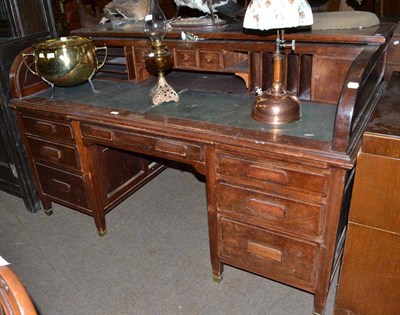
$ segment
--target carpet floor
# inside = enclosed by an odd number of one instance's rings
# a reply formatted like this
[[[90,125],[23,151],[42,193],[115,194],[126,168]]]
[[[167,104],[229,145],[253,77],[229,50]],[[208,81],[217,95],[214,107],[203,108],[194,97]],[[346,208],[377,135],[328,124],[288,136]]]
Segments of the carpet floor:
[[[229,266],[225,266],[224,277],[220,284],[212,280],[209,253],[205,183],[191,172],[169,168],[155,178],[106,215],[108,233],[102,237],[98,236],[93,219],[83,214],[55,204],[53,216],[46,216],[43,211],[34,214],[27,211],[21,199],[0,191],[0,254],[24,283],[39,313],[43,315],[84,315],[107,314],[150,315],[298,315],[311,314],[313,306],[313,295],[291,287]],[[326,315],[332,315],[336,284],[334,280],[328,298]]]

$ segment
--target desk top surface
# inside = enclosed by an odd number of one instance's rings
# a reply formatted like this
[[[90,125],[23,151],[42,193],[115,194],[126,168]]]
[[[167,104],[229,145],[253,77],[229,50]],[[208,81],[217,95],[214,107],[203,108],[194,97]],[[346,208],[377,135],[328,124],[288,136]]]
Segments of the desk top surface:
[[[312,42],[326,42],[342,44],[357,43],[384,43],[389,33],[393,31],[394,27],[394,23],[382,23],[375,26],[362,28],[331,30],[303,30],[294,32],[289,30],[286,34],[286,39],[290,40],[294,39],[299,41]],[[271,31],[259,33],[245,33],[241,23],[230,23],[223,27],[207,28],[173,28],[169,30],[166,39],[173,39],[180,38],[182,30],[195,34],[202,38],[209,40],[216,40],[263,41],[268,40],[275,41],[276,37],[276,31]],[[93,26],[72,31],[73,34],[92,37],[100,37],[121,38],[125,39],[142,37],[145,38],[142,24],[113,25],[109,24]]]
[[[137,84],[100,80],[95,80],[94,84],[99,93],[94,93],[88,83],[73,87],[56,87],[53,98],[50,90],[31,96],[45,98],[53,102],[60,101],[77,103],[91,106],[92,111],[97,108],[109,109],[108,115],[115,118],[124,112],[148,119],[159,117],[166,123],[173,123],[169,118],[176,119],[174,123],[190,127],[196,125],[197,129],[200,125],[195,123],[204,123],[203,129],[207,129],[218,126],[233,134],[239,131],[243,134],[247,131],[255,131],[258,135],[267,134],[273,134],[275,138],[282,136],[287,136],[313,140],[330,143],[332,139],[333,129],[336,111],[336,107],[331,105],[319,104],[306,101],[302,101],[302,116],[300,120],[294,123],[276,126],[259,122],[251,118],[251,113],[253,102],[253,97],[249,95],[238,95],[183,89],[178,91],[180,98],[180,102],[170,102],[154,106],[150,102],[149,93],[154,81],[143,84]],[[107,115],[102,112],[102,116]]]
[[[302,101],[302,118],[294,123],[276,126],[255,121],[250,117],[253,104],[253,96],[245,94],[239,95],[191,90],[177,90],[180,96],[179,103],[171,102],[152,107],[148,94],[155,81],[150,80],[139,85],[132,83],[101,80],[94,80],[94,84],[99,93],[93,93],[89,83],[73,87],[56,87],[54,95],[48,90],[11,102],[11,106],[23,107],[36,113],[43,112],[46,116],[50,113],[71,119],[76,119],[82,122],[115,128],[125,128],[140,132],[203,143],[229,145],[266,152],[276,153],[336,164],[347,168],[352,166],[354,162],[348,154],[332,150],[332,141],[336,111],[336,106],[306,101]]]

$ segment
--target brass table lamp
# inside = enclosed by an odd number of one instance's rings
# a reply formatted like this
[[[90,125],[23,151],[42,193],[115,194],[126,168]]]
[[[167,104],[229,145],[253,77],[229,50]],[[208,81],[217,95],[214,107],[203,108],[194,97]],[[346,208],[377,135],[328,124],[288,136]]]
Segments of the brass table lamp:
[[[266,30],[277,29],[276,49],[273,55],[273,66],[274,74],[272,87],[266,91],[257,90],[252,111],[252,118],[259,121],[272,124],[284,124],[296,121],[301,118],[301,107],[300,100],[294,95],[288,92],[283,88],[282,77],[282,55],[280,51],[282,47],[291,46],[294,51],[294,41],[289,45],[285,44],[284,33],[283,29],[287,28],[310,25],[313,23],[312,11],[310,6],[306,0],[252,0],[247,8],[243,25],[244,29]]]
[[[146,55],[145,58],[146,66],[149,71],[158,75],[158,82],[151,90],[150,95],[153,105],[158,105],[165,102],[174,101],[179,101],[179,96],[171,86],[167,82],[165,78],[165,72],[169,70],[173,67],[173,55],[164,47],[163,40],[167,32],[167,24],[165,16],[159,5],[157,0],[150,0],[148,13],[145,17],[144,30],[144,34],[151,40],[152,48],[151,52]]]

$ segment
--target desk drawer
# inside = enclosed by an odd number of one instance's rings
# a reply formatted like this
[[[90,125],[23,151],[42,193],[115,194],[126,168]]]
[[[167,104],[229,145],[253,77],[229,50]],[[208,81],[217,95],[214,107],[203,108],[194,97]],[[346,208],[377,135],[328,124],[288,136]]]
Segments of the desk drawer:
[[[326,195],[327,185],[327,177],[326,170],[315,169],[309,166],[269,159],[255,158],[244,158],[229,156],[231,155],[219,154],[217,160],[217,172],[222,175],[226,175],[239,182],[242,183],[263,188],[267,186],[271,186],[291,188],[304,194],[315,194],[321,196]]]
[[[72,129],[70,125],[54,121],[31,117],[22,115],[22,119],[26,133],[39,136],[48,136],[55,137],[61,139],[71,140],[74,139]]]
[[[290,232],[305,233],[314,237],[320,235],[320,218],[321,206],[296,201],[260,192],[256,190],[234,186],[223,182],[218,183],[218,210],[229,212],[235,215],[240,215],[246,220],[252,223],[280,230],[285,230]]]
[[[80,165],[78,155],[75,147],[71,146],[63,145],[52,142],[40,140],[32,137],[28,137],[29,144],[32,155],[35,159],[51,162],[63,167],[65,167],[76,170],[80,170]]]
[[[186,69],[189,68],[193,69],[197,68],[196,55],[196,51],[194,50],[175,50],[175,67],[180,68]]]
[[[68,203],[74,205],[88,209],[88,204],[84,182],[82,176],[76,175],[37,163],[35,164],[43,193],[57,200],[60,200]]]
[[[298,286],[308,289],[312,289],[314,284],[313,271],[314,258],[316,254],[316,248],[315,244],[303,242],[298,240],[273,233],[267,230],[260,229],[223,218],[219,219],[221,245],[220,252],[221,258],[226,262],[233,265],[288,284],[292,284]]]
[[[222,60],[222,56],[220,52],[214,51],[199,51],[199,67],[200,69],[209,70],[222,70],[223,68]]]
[[[204,161],[204,154],[202,146],[190,142],[153,136],[115,130],[110,130],[91,125],[81,124],[82,136],[91,139],[97,139],[105,141],[111,141],[116,144],[120,143],[135,149],[139,152],[173,159],[175,157],[177,160]]]

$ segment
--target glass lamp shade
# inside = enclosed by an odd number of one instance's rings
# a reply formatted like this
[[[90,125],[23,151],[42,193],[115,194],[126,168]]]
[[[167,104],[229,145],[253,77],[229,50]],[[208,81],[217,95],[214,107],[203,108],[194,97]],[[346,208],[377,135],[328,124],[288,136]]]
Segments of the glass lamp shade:
[[[157,47],[161,46],[162,41],[166,34],[167,30],[166,18],[157,0],[150,0],[149,4],[149,8],[147,13],[145,17],[144,29],[144,33],[151,41],[153,47]]]
[[[243,27],[249,29],[263,30],[276,29],[281,29],[301,26],[305,26],[313,24],[313,19],[311,7],[306,0],[251,0],[246,11],[244,19]]]

